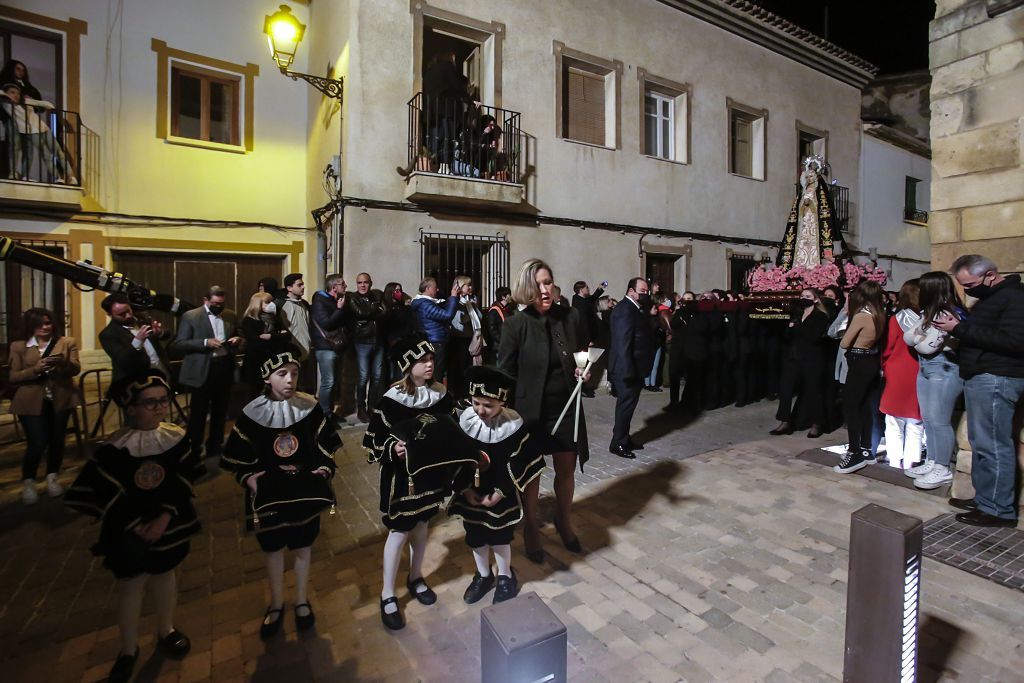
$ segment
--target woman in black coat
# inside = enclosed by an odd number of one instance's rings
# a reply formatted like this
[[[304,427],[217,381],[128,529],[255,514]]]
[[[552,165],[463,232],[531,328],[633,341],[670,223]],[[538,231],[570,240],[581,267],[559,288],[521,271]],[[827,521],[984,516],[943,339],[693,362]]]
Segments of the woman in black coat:
[[[269,292],[258,292],[252,295],[241,325],[246,344],[245,358],[243,362],[242,375],[249,387],[250,398],[261,394],[265,387],[260,368],[266,360],[279,353],[292,350],[292,338],[278,311],[276,303]]]
[[[555,524],[564,546],[574,552],[580,552],[580,545],[572,526],[571,507],[575,484],[574,477],[577,461],[581,468],[589,456],[586,422],[581,409],[578,441],[573,441],[574,413],[571,408],[553,436],[553,426],[569,398],[579,373],[572,354],[581,349],[580,319],[577,311],[571,307],[556,305],[552,291],[554,284],[551,268],[540,259],[530,259],[522,264],[512,292],[513,299],[525,308],[505,322],[498,357],[499,367],[517,379],[512,407],[522,416],[536,438],[542,442],[541,453],[551,453],[555,472],[554,485],[557,507]],[[528,559],[538,563],[543,561],[538,514],[539,478],[535,478],[525,490],[524,508],[526,523],[524,537]]]
[[[795,311],[794,318],[790,321],[787,335],[788,347],[785,352],[780,382],[779,405],[776,417],[781,423],[769,433],[775,435],[790,434],[794,431],[793,400],[799,389],[799,402],[802,407],[802,413],[808,416],[811,426],[808,437],[815,438],[821,435],[824,422],[822,373],[825,360],[825,337],[830,321],[816,289],[808,288],[801,291],[799,304],[803,307]]]

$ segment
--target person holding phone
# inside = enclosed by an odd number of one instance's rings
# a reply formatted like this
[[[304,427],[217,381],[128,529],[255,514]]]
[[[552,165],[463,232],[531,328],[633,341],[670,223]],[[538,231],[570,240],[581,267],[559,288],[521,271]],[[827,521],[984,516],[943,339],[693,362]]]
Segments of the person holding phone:
[[[12,342],[9,350],[10,382],[17,387],[10,406],[11,413],[17,415],[26,435],[27,447],[22,461],[23,503],[29,506],[37,501],[36,478],[39,464],[43,454],[47,453],[46,484],[48,495],[55,498],[63,494],[63,489],[57,480],[64,453],[67,423],[72,409],[78,404],[79,398],[73,381],[80,371],[79,354],[76,339],[56,333],[53,313],[43,308],[31,308],[24,312],[24,329],[28,335],[25,340]]]
[[[207,291],[203,305],[187,312],[180,319],[177,336],[171,347],[172,352],[183,354],[183,361],[178,378],[179,384],[192,388],[188,432],[193,453],[198,455],[202,449],[207,420],[209,417],[209,433],[206,438],[205,453],[207,458],[219,457],[223,450],[224,432],[234,376],[235,355],[240,349],[242,338],[235,313],[224,306],[226,291],[215,284]]]

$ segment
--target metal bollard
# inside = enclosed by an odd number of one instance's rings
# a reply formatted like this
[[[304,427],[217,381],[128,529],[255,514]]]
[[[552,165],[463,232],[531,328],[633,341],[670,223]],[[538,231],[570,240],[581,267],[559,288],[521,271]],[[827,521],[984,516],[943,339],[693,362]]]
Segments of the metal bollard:
[[[536,593],[523,593],[514,599],[481,610],[481,683],[567,683],[567,634],[566,627]]]
[[[917,635],[919,608],[919,589],[923,528],[922,520],[870,503],[852,514],[850,537],[844,669],[844,683],[914,683],[917,679]]]

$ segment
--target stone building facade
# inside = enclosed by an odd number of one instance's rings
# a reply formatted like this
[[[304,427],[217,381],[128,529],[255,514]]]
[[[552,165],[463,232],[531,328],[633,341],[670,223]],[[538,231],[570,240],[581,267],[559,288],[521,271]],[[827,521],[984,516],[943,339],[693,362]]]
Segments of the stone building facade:
[[[947,269],[954,258],[962,253],[982,253],[993,257],[1004,271],[1024,271],[1024,3],[1019,0],[938,0],[936,16],[930,27],[932,175],[930,225],[933,267]]]

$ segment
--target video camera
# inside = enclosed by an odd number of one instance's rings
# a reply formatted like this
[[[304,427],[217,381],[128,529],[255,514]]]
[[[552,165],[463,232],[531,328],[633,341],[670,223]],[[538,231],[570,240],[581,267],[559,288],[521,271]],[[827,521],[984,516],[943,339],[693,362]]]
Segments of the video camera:
[[[121,273],[107,271],[86,260],[74,262],[26,247],[7,237],[0,235],[0,260],[7,260],[66,279],[77,284],[110,293],[125,294],[132,306],[141,309],[154,309],[179,315],[194,307],[189,303],[182,301],[171,295],[158,293],[129,279]]]

